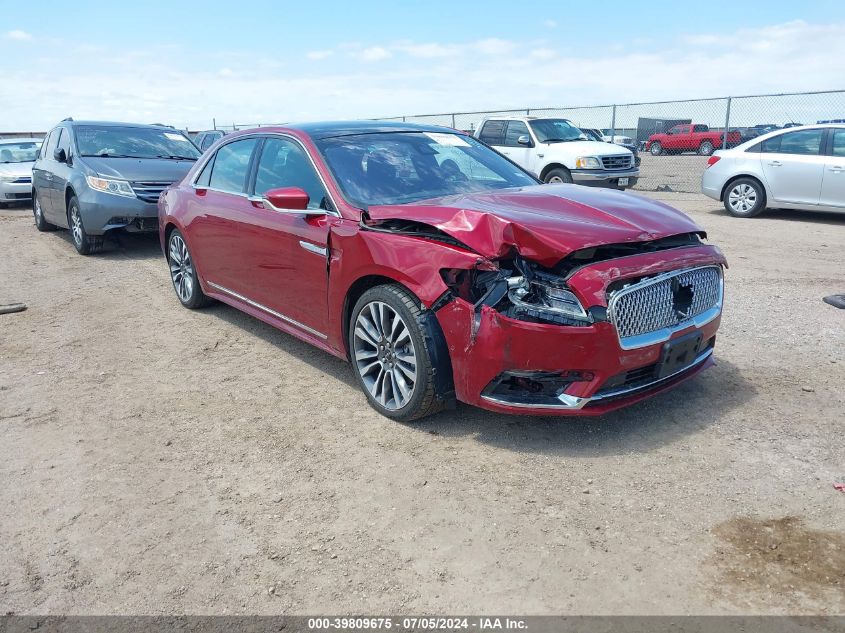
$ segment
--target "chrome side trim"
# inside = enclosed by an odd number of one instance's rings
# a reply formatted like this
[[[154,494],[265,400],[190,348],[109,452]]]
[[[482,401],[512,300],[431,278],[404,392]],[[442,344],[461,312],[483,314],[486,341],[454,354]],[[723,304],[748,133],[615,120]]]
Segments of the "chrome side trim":
[[[293,319],[273,310],[225,287],[210,281],[206,281],[208,285],[220,291],[244,302],[255,308],[259,309],[275,317],[299,328],[313,335],[323,339],[327,339],[326,335],[303,324]]]
[[[724,296],[724,278],[721,266],[709,265],[671,271],[657,275],[649,279],[631,285],[614,293],[608,304],[608,321],[615,327],[620,346],[623,350],[635,349],[664,342],[670,339],[673,334],[693,326],[697,328],[702,327],[717,317],[722,311]],[[698,315],[680,322],[674,326],[634,336],[622,337],[616,327],[615,308],[620,298],[649,286],[659,283],[683,273],[710,268],[719,269],[719,293],[716,305]]]
[[[324,257],[328,257],[328,249],[312,243],[306,241],[300,240],[299,243],[300,246],[307,251]]]
[[[544,409],[575,410],[582,409],[587,404],[638,392],[648,390],[668,381],[677,376],[698,366],[713,354],[712,346],[703,352],[690,364],[674,373],[644,385],[628,388],[623,388],[600,395],[583,398],[564,394],[558,395],[561,405],[537,404],[526,404],[511,402],[488,396],[482,396],[482,399],[493,403],[517,408],[530,409]]]

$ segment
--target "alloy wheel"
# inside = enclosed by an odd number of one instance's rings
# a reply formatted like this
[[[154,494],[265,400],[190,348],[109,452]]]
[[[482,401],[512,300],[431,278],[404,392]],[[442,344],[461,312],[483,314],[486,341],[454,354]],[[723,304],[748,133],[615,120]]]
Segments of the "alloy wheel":
[[[74,241],[77,245],[81,245],[83,242],[83,238],[84,232],[81,217],[77,206],[71,206],[71,230]]]
[[[373,301],[363,307],[359,313],[355,323],[353,338],[353,351],[356,368],[366,388],[377,403],[389,410],[398,410],[407,405],[413,394],[417,378],[417,356],[408,326],[399,314],[385,302]]]
[[[180,235],[176,234],[171,236],[169,247],[169,259],[171,278],[176,292],[182,302],[186,303],[190,301],[193,293],[194,275],[192,263],[188,249],[184,241]]]
[[[753,210],[757,203],[757,192],[753,187],[745,183],[741,183],[730,190],[728,197],[728,201],[731,208],[736,212],[742,214],[746,214]]]
[[[40,224],[43,220],[41,206],[36,196],[34,202],[34,211],[36,224]]]
[[[564,183],[564,181],[561,177],[557,176],[553,176],[548,180],[548,184],[560,184]]]

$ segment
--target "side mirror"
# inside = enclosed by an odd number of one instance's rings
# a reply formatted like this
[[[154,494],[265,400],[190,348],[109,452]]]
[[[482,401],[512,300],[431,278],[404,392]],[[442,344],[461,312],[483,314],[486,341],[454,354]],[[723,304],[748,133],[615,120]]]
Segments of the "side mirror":
[[[531,147],[532,143],[530,137],[527,135],[522,135],[518,137],[517,142],[520,145]]]
[[[250,198],[254,201],[260,201],[274,211],[286,212],[287,211],[301,211],[308,215],[323,215],[327,212],[322,209],[308,209],[308,204],[310,200],[309,195],[302,189],[298,187],[284,187],[269,190],[262,196]]]
[[[54,150],[53,155],[54,160],[61,163],[65,163],[67,160],[67,156],[65,150],[60,148]]]

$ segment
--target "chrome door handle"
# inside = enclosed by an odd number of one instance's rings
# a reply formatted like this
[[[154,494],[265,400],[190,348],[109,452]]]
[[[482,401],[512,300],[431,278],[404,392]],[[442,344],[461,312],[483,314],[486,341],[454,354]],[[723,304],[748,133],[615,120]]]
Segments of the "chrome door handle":
[[[771,166],[782,166],[782,164],[780,161],[774,160],[767,163]]]
[[[834,173],[841,173],[845,171],[845,167],[841,166],[834,166],[829,168],[830,171]]]

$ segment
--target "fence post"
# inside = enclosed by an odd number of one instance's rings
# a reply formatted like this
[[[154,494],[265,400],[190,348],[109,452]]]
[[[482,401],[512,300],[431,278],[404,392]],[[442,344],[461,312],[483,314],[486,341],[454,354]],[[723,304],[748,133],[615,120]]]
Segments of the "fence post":
[[[530,109],[526,109],[526,116],[530,116]]]
[[[216,124],[216,118],[213,118],[213,129],[215,130],[217,129]]]
[[[404,116],[402,116],[402,121],[405,122],[406,122],[406,117]]]
[[[453,112],[451,115],[452,128],[455,129],[456,129],[456,124],[455,115]]]
[[[727,99],[725,126],[723,137],[722,149],[727,149],[727,144],[729,128],[731,108],[731,104],[732,98],[729,96]]]
[[[611,141],[612,143],[615,136],[616,127],[616,106],[615,103],[612,107],[612,111],[611,134]]]

